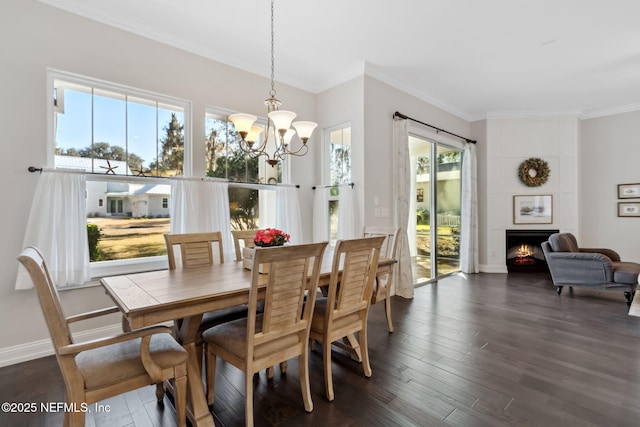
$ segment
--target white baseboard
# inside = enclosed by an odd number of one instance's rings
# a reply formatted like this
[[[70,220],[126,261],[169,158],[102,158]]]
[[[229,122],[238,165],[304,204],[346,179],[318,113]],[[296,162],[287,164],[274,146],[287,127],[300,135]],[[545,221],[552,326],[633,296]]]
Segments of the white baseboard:
[[[50,339],[45,339],[8,347],[0,348],[0,367],[7,366],[47,356],[54,354],[53,344]],[[77,332],[73,334],[76,341],[79,342],[116,335],[122,333],[122,325],[119,323],[114,325],[83,331]]]
[[[483,264],[479,265],[480,272],[485,273],[504,273],[504,274],[508,273],[508,271],[506,265],[502,264],[486,265],[481,265]]]

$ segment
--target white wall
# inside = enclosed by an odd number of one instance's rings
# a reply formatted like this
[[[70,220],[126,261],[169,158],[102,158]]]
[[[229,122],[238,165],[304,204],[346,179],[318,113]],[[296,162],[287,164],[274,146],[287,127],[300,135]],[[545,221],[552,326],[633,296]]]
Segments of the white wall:
[[[640,112],[631,112],[605,117],[583,120],[580,129],[581,134],[580,167],[579,179],[581,188],[579,204],[580,226],[579,245],[585,247],[606,247],[618,251],[624,261],[640,262],[640,247],[636,237],[640,235],[640,218],[617,217],[617,203],[621,201],[640,202],[640,199],[631,199],[617,200],[617,184],[640,183]]]
[[[478,157],[483,160],[479,167],[481,177],[479,189],[481,234],[480,239],[480,271],[491,272],[506,272],[505,229],[556,229],[577,234],[579,229],[578,206],[579,193],[578,178],[578,155],[579,120],[574,117],[551,117],[549,118],[514,118],[506,119],[498,118],[486,120],[486,144],[481,149]],[[513,195],[536,195],[550,193],[553,197],[553,224],[513,225]],[[538,157],[548,162],[551,172],[547,183],[539,187],[527,187],[519,179],[517,171],[521,162],[532,157]]]
[[[387,226],[394,225],[395,179],[395,151],[393,146],[392,117],[396,111],[418,120],[459,135],[469,138],[470,130],[469,122],[397,89],[385,83],[365,75],[364,97],[364,124],[365,172],[364,179],[366,183],[364,198],[364,222],[369,225]],[[374,217],[374,203],[376,197],[380,204],[375,208],[389,209],[390,217]],[[425,132],[429,132],[429,128],[425,128]]]
[[[46,71],[48,67],[134,87],[192,101],[194,144],[201,150],[200,160],[193,165],[194,175],[204,175],[204,119],[206,106],[216,106],[265,116],[263,100],[268,97],[269,80],[174,48],[55,9],[32,0],[4,0],[0,20],[0,53],[2,57],[0,80],[4,83],[3,98],[0,108],[3,126],[2,143],[6,154],[0,157],[0,175],[3,181],[2,199],[10,204],[3,211],[0,227],[3,243],[0,247],[0,324],[12,326],[3,328],[1,335],[0,362],[20,352],[23,344],[49,339],[34,291],[14,291],[18,263],[16,259],[21,250],[24,231],[38,175],[26,172],[29,165],[42,166],[46,161],[47,116]],[[316,180],[315,158],[313,153],[295,160],[292,169],[293,182],[301,185],[300,197],[303,217],[311,217],[312,186]],[[68,315],[108,305],[110,301],[100,286],[89,289],[65,291],[61,296]],[[283,108],[295,110],[301,119],[315,119],[315,98],[313,94],[276,83],[278,98],[283,101]],[[115,314],[102,323],[91,323],[88,328],[119,322]],[[320,139],[316,133],[308,143],[318,145]],[[310,227],[304,233],[311,235]]]

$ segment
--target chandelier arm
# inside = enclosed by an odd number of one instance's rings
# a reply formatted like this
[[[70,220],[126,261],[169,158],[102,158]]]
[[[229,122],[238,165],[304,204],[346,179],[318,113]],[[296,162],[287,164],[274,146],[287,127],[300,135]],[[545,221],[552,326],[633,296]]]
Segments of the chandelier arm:
[[[283,147],[282,150],[282,155],[286,155],[303,156],[307,154],[308,150],[308,145],[304,144],[298,149],[298,150],[294,151],[287,149],[289,148]]]

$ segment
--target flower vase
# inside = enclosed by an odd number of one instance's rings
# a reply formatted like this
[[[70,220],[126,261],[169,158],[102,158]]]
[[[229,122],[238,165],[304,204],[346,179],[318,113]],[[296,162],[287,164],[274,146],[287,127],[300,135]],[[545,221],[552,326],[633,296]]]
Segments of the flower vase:
[[[249,248],[245,247],[242,252],[243,258],[243,268],[245,269],[252,270],[253,263],[253,259],[255,254],[255,248]],[[268,274],[269,270],[269,264],[261,264],[259,267],[259,274]]]

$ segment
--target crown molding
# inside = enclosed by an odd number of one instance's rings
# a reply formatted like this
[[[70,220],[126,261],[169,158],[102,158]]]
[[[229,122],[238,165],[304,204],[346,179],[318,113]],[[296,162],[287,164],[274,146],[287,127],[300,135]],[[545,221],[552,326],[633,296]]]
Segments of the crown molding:
[[[635,103],[622,106],[606,108],[607,109],[599,109],[587,110],[583,111],[580,117],[581,120],[608,116],[626,113],[631,112],[640,111],[640,103]]]

